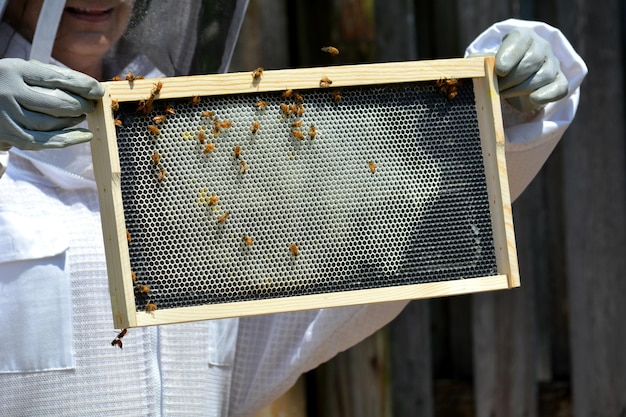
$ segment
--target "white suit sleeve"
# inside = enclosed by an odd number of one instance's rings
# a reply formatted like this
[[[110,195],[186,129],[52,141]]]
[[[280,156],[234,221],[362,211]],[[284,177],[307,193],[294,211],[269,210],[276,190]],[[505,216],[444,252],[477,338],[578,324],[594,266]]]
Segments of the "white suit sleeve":
[[[584,62],[561,32],[557,29],[541,22],[510,19],[491,26],[469,45],[465,54],[496,52],[505,34],[515,28],[524,27],[530,28],[551,44],[555,55],[561,64],[561,70],[569,81],[568,95],[559,101],[547,105],[542,109],[532,113],[519,112],[503,100],[502,106],[506,140],[506,155],[511,196],[512,200],[516,199],[536,175],[574,118],[579,103],[580,85],[587,73],[587,68]]]

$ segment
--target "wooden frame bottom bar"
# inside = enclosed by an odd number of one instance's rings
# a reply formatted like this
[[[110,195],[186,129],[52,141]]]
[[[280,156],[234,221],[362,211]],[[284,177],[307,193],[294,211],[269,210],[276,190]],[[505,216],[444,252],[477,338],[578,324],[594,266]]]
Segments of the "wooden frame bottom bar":
[[[510,289],[509,281],[506,275],[493,276],[460,280],[443,281],[392,287],[300,296],[277,299],[246,301],[234,303],[197,306],[173,309],[157,310],[150,313],[140,312],[136,313],[136,325],[140,327],[194,321],[287,312],[297,310],[305,310],[359,305],[371,302],[385,302],[429,298],[456,295],[495,290]]]

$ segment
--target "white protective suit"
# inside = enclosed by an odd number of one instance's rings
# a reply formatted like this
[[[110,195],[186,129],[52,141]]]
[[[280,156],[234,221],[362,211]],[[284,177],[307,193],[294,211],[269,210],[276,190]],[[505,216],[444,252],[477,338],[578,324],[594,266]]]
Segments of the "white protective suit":
[[[360,341],[393,319],[407,303],[399,302],[133,329],[125,336],[123,351],[109,344],[117,332],[113,329],[97,195],[92,170],[89,144],[81,144],[66,149],[34,152],[11,150],[6,173],[0,181],[0,416],[59,416],[109,415],[122,416],[236,416],[252,414],[287,390],[300,375]],[[539,170],[574,117],[579,99],[579,86],[586,73],[586,66],[560,32],[542,23],[509,20],[490,27],[468,49],[468,53],[495,51],[504,33],[515,27],[524,26],[532,27],[551,43],[569,82],[569,96],[532,114],[521,114],[505,105],[507,152],[512,198],[517,197]],[[17,35],[12,37],[6,56],[27,57],[29,44]],[[148,61],[140,58],[128,70],[151,77],[159,74]]]

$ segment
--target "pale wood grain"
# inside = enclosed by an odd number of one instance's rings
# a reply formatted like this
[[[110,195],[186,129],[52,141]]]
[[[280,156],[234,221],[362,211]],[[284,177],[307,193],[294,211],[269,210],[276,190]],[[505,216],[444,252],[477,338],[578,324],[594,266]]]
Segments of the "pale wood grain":
[[[510,287],[518,287],[520,283],[510,197],[505,154],[505,140],[497,84],[494,70],[495,60],[492,56],[484,59],[486,77],[474,79],[475,93],[479,125],[481,136],[487,188],[492,218],[493,230],[498,272],[509,275]]]
[[[107,263],[107,269],[114,324],[115,328],[126,328],[136,326],[135,315],[129,312],[135,312],[135,300],[129,258],[120,182],[121,175],[116,140],[110,136],[115,132],[115,127],[111,112],[111,99],[107,93],[98,104],[95,110],[88,115],[88,122],[94,136],[91,142],[92,156],[100,206],[102,227]]]
[[[261,300],[246,301],[235,303],[206,305],[172,309],[158,310],[152,313],[137,312],[137,326],[144,326],[211,319],[267,314],[301,310],[357,305],[368,303],[439,297],[485,291],[509,289],[508,278],[505,274],[495,276],[449,281],[443,281],[392,287],[350,291]]]
[[[108,87],[111,97],[121,102],[142,100],[149,97],[155,83],[160,81],[164,84],[157,99],[165,99],[230,94],[257,93],[271,91],[279,91],[287,89],[310,89],[319,88],[321,78],[326,75],[332,82],[331,88],[366,85],[436,80],[443,78],[472,78],[485,76],[484,58],[460,58],[454,59],[373,64],[368,64],[277,70],[265,70],[259,82],[253,82],[252,72],[173,77],[169,78],[139,79],[131,83],[127,81],[114,81],[105,83]]]

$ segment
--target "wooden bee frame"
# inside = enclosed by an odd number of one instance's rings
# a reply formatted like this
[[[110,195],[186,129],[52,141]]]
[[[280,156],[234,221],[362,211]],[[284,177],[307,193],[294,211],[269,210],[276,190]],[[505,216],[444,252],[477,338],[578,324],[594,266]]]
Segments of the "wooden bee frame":
[[[399,300],[436,297],[511,288],[519,285],[518,269],[505,159],[504,138],[493,57],[473,58],[267,71],[254,78],[251,72],[228,74],[105,82],[107,92],[88,119],[93,132],[92,151],[99,196],[113,314],[115,328],[123,328],[351,305]],[[256,299],[255,291],[273,280],[267,276],[240,294],[252,294],[252,299],[229,299],[189,306],[160,308],[163,302],[154,302],[146,290],[137,291],[129,248],[133,237],[128,236],[125,206],[132,198],[124,198],[122,191],[124,175],[121,168],[115,117],[112,107],[158,105],[173,100],[189,100],[194,97],[249,97],[254,108],[258,96],[274,98],[274,106],[289,102],[281,96],[286,89],[317,94],[328,92],[338,107],[343,95],[388,86],[417,84],[426,88],[426,94],[437,95],[438,116],[445,119],[458,98],[446,88],[446,80],[462,79],[471,86],[479,135],[478,152],[484,174],[490,230],[493,240],[494,272],[483,276],[421,281],[416,283],[354,287],[332,291],[300,294],[301,282],[276,296]],[[302,143],[322,143],[329,131],[311,125],[309,138],[306,128],[300,129],[298,121],[272,109],[272,123],[290,123],[292,134],[284,137],[294,149],[284,161],[298,160],[304,152]],[[254,146],[265,125],[254,121],[245,138],[230,133],[230,158],[239,182],[260,171],[245,163],[239,153],[232,155],[232,143],[244,143],[242,155]],[[155,193],[156,187],[174,180],[176,165],[160,166],[161,155],[156,151],[140,157],[138,164],[152,165],[154,180],[147,190],[141,189],[141,181],[132,184],[139,187],[133,199],[140,199]],[[215,208],[217,198],[208,187],[198,186],[197,202],[214,225],[218,223],[229,225],[237,219],[237,213]],[[181,144],[202,139],[203,147],[198,148],[198,158],[205,158],[212,151],[203,143],[207,135],[211,147],[221,145],[219,119],[211,119],[196,133],[182,132]],[[315,261],[306,258],[308,249],[318,244],[312,240],[302,243],[286,238],[284,248],[275,257],[297,272],[298,262]],[[255,249],[258,241],[239,231],[239,247],[235,247],[231,236],[217,225],[207,228],[242,254]],[[392,163],[373,162],[363,150],[363,174],[373,178],[383,177]],[[152,131],[152,140],[157,143],[164,125],[150,121],[154,112],[144,118]],[[291,97],[286,113],[300,111],[298,101]],[[157,294],[159,283],[140,281],[141,289],[147,283]],[[159,238],[166,242],[180,238],[167,235],[167,229]],[[349,247],[350,251],[360,242],[351,235]],[[326,121],[320,109],[315,119],[319,124]],[[450,147],[454,141],[450,139],[435,146]],[[252,111],[269,111],[263,103]],[[379,123],[395,123],[392,117],[386,117]],[[441,221],[442,227],[447,227],[445,216]],[[169,260],[175,263],[175,257],[168,253]],[[463,131],[464,125],[451,128]],[[211,275],[203,273],[204,279],[209,280]],[[164,208],[164,216],[172,212]],[[249,269],[257,265],[250,261]],[[182,222],[180,228],[189,226]]]

